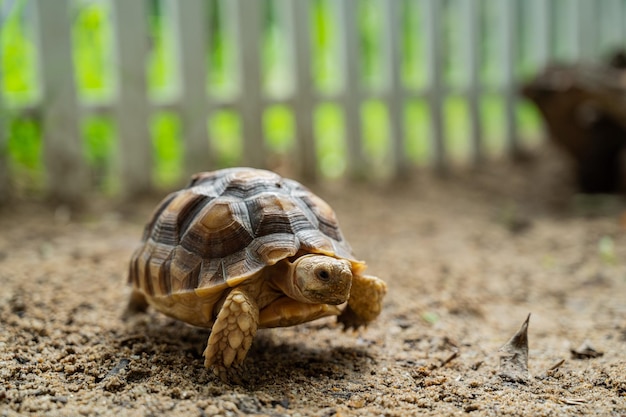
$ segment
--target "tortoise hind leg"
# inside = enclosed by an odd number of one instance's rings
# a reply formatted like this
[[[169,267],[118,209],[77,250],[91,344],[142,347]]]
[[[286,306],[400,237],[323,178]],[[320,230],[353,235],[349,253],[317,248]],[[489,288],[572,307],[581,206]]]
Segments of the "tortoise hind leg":
[[[238,366],[242,364],[250,348],[258,327],[259,319],[259,308],[254,297],[241,287],[233,289],[227,297],[212,328],[204,354],[206,368],[212,367],[214,373],[220,377],[223,381],[227,381],[228,377],[227,370],[232,366]]]
[[[259,318],[261,328],[284,327],[291,326],[330,316],[336,316],[341,313],[341,309],[335,305],[302,303],[285,296],[280,298],[261,310]]]
[[[344,325],[344,329],[352,328],[357,329],[362,326],[366,325],[377,317],[380,313],[382,309],[382,302],[387,290],[387,286],[385,282],[374,276],[360,275],[354,275],[348,303],[343,312],[339,315],[337,320]]]
[[[146,298],[144,294],[139,291],[134,289],[131,294],[129,300],[128,304],[124,313],[123,314],[124,319],[128,318],[136,314],[145,312],[148,307],[148,303]]]

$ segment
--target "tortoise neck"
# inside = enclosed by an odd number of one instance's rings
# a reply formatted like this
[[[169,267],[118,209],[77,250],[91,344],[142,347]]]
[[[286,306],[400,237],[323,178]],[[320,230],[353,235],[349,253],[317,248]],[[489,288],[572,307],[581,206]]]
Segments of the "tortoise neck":
[[[267,274],[265,281],[277,291],[293,299],[300,301],[304,301],[300,291],[295,287],[294,276],[296,267],[298,260],[297,258],[293,263],[287,259],[284,259],[270,268],[267,268],[265,273]]]

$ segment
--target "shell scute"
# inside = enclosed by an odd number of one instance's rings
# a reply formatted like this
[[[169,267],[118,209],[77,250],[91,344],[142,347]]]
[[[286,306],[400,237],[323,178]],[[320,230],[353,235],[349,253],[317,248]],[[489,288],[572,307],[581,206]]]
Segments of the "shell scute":
[[[270,235],[260,236],[255,239],[248,248],[250,255],[250,261],[254,260],[255,264],[248,264],[251,269],[256,270],[259,266],[262,267],[269,265],[273,265],[280,260],[290,257],[296,254],[300,248],[300,244],[296,236],[290,233],[276,233]]]
[[[305,227],[308,222],[306,218],[292,201],[290,198],[278,194],[264,193],[255,198],[246,200],[246,205],[250,214],[251,225],[255,236],[259,237],[268,235],[285,233],[292,234],[300,228]]]
[[[198,255],[181,246],[177,246],[174,250],[169,272],[171,279],[171,292],[179,292],[184,291],[190,288],[194,288],[198,286],[202,264],[202,258]]]
[[[250,229],[247,211],[241,202],[217,200],[211,204],[206,205],[199,213],[181,239],[180,244],[190,251],[198,254],[205,259],[221,259],[237,252],[249,245],[254,239]]]
[[[310,212],[315,215],[317,228],[325,235],[330,237],[335,240],[339,241],[343,240],[338,224],[336,216],[332,209],[325,201],[311,193],[307,193],[300,197],[305,204]]]
[[[206,196],[193,193],[184,193],[178,192],[166,197],[165,202],[153,215],[153,221],[148,224],[144,233],[144,239],[150,238],[155,242],[167,245],[174,245],[178,244],[181,238],[195,217],[196,213],[208,204],[215,197]]]

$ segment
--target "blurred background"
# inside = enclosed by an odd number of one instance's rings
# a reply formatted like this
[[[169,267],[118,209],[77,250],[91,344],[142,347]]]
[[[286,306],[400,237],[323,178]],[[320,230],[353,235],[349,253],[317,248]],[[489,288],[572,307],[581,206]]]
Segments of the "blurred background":
[[[0,0],[0,196],[50,196],[71,202],[90,192],[120,196],[183,185],[192,172],[236,165],[266,167],[307,181],[355,177],[368,180],[389,180],[409,176],[422,169],[441,171],[484,164],[493,159],[512,156],[540,146],[546,140],[542,121],[533,104],[520,97],[520,86],[551,63],[597,62],[622,45],[626,34],[626,0],[309,0]]]

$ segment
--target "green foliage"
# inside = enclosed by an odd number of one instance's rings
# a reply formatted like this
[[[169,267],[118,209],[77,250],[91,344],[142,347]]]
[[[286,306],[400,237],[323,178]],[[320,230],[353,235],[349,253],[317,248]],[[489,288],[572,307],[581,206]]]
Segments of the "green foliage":
[[[446,147],[449,151],[451,161],[466,161],[470,155],[471,145],[469,140],[470,124],[468,113],[468,104],[461,96],[449,96],[444,102],[444,125],[447,130],[445,133],[447,139]]]
[[[291,45],[284,35],[282,26],[277,8],[271,6],[270,0],[263,0],[263,7],[264,14],[263,25],[264,29],[263,34],[261,54],[263,80],[262,81],[265,92],[271,95],[280,97],[285,96],[293,91],[295,78],[292,74],[289,59]]]
[[[330,103],[323,103],[316,108],[314,115],[314,128],[316,136],[317,153],[320,169],[322,174],[330,178],[335,178],[339,177],[345,172],[347,152],[345,141],[345,128],[344,119],[338,106]]]
[[[381,176],[386,175],[390,167],[389,160],[389,143],[391,139],[391,133],[389,125],[389,117],[387,109],[383,102],[376,100],[368,100],[362,105],[361,112],[363,123],[363,142],[365,154],[373,172],[379,172]]]
[[[295,140],[295,121],[292,113],[287,106],[277,105],[268,108],[264,115],[264,129],[266,133],[267,143],[270,150],[276,153],[282,154],[286,154],[293,148]]]
[[[83,150],[88,166],[90,170],[92,183],[97,186],[108,191],[114,189],[114,178],[112,178],[113,163],[116,153],[114,138],[116,137],[113,124],[109,117],[89,117],[84,120],[82,124]]]
[[[157,1],[149,2],[154,6],[150,9],[149,24],[149,32],[151,41],[148,58],[148,83],[149,89],[153,96],[158,97],[171,95],[176,88],[175,80],[176,62],[174,51],[173,37],[171,36],[172,30],[172,23],[161,10],[161,3]]]
[[[429,132],[430,123],[428,107],[424,100],[410,100],[405,107],[405,127],[407,138],[405,150],[409,159],[418,165],[422,166],[427,164],[430,156],[429,139],[431,137]]]
[[[382,39],[381,35],[383,29],[377,4],[370,0],[361,0],[358,5],[358,13],[357,17],[359,33],[361,62],[359,67],[361,72],[362,84],[367,88],[379,89],[383,87],[385,83],[385,64],[383,60],[386,57],[381,53],[384,46],[380,43]]]
[[[404,11],[401,15],[401,28],[402,32],[401,41],[401,69],[402,79],[407,87],[416,90],[426,87],[427,81],[427,76],[424,57],[425,53],[424,42],[424,38],[420,34],[422,27],[421,16],[418,9],[418,3],[410,0],[405,0],[403,3]]]
[[[35,189],[40,188],[43,184],[43,178],[42,143],[39,125],[31,119],[14,118],[9,122],[8,152],[10,156],[10,167],[16,182],[17,189]]]
[[[443,39],[442,46],[445,52],[442,55],[444,71],[443,75],[446,84],[454,88],[463,88],[468,79],[468,75],[467,66],[465,62],[466,56],[465,36],[459,23],[463,18],[461,13],[462,9],[462,4],[457,0],[449,0],[444,2],[443,13]]]
[[[337,23],[334,19],[331,9],[333,0],[314,0],[312,3],[311,23],[312,33],[312,54],[313,76],[313,83],[317,90],[323,93],[332,93],[338,91],[344,83],[339,64],[340,54],[338,37],[339,33],[336,27]]]
[[[233,70],[236,62],[236,55],[238,51],[234,44],[233,28],[227,26],[226,21],[225,5],[224,1],[214,0],[210,0],[208,4],[209,6],[209,38],[207,43],[209,47],[207,55],[208,63],[207,86],[208,90],[216,97],[228,97],[234,95],[237,91],[240,74]]]
[[[484,147],[488,154],[501,154],[505,148],[503,139],[505,134],[504,117],[504,101],[499,95],[493,94],[486,94],[481,98],[480,107],[482,119]]]
[[[518,103],[517,110],[517,115],[520,125],[520,136],[524,139],[527,144],[535,145],[541,142],[544,135],[539,113],[535,106],[525,100]]]
[[[27,23],[23,18],[24,11],[27,0],[17,0],[0,28],[0,61],[2,77],[2,83],[0,87],[0,93],[4,93],[5,99],[12,103],[22,103],[32,101],[38,92],[35,85],[35,48],[33,42],[29,37]]]
[[[31,171],[38,171],[42,169],[41,153],[42,149],[41,133],[38,124],[29,119],[13,119],[10,124],[9,131],[10,134],[8,144],[9,153],[13,156],[14,163],[18,166]]]
[[[182,170],[183,150],[180,132],[180,118],[175,114],[167,112],[159,112],[153,117],[151,125],[151,130],[153,141],[153,159],[155,162],[153,166],[153,178],[155,179],[156,185],[165,187],[173,185],[181,178]]]
[[[240,118],[238,114],[232,111],[217,111],[211,115],[209,123],[209,130],[212,141],[212,149],[215,154],[214,160],[219,167],[223,167],[237,165],[241,160],[241,156],[243,148],[243,143],[241,137],[241,133]]]
[[[112,61],[111,57],[112,25],[110,17],[110,9],[107,3],[85,3],[78,7],[74,24],[72,30],[74,59],[76,71],[78,88],[83,97],[97,99],[110,98],[112,91]]]

